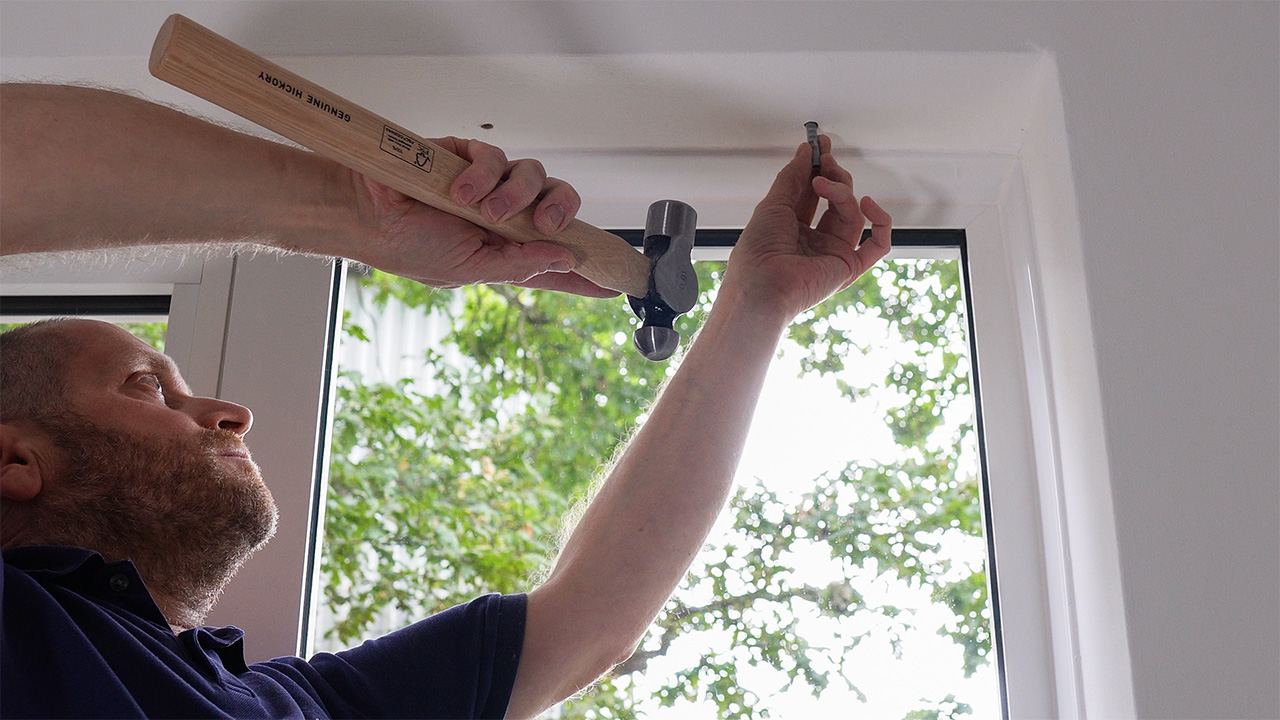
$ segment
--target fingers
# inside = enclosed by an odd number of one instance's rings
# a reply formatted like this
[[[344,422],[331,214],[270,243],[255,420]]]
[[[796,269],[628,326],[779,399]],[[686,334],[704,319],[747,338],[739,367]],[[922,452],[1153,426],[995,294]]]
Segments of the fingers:
[[[811,148],[807,142],[800,145],[791,160],[778,174],[762,206],[776,203],[785,205],[793,210],[797,221],[806,226],[811,225],[820,199],[812,186],[813,173]],[[835,161],[831,154],[831,139],[825,135],[819,135],[820,156],[822,160],[821,175],[835,178],[839,181],[849,183],[852,178]]]
[[[581,206],[581,197],[568,182],[555,178],[546,178],[543,187],[543,191],[534,215],[535,226],[539,231],[549,235],[559,232],[575,217]]]
[[[833,235],[855,247],[859,242],[866,220],[860,209],[858,201],[852,190],[852,176],[828,156],[823,156],[823,176],[815,178],[812,183],[815,190],[815,195],[827,200],[828,206],[816,226],[817,232]]]
[[[480,202],[481,214],[492,223],[499,223],[534,200],[540,193],[546,174],[540,162],[533,160],[514,161],[507,165],[506,177],[498,187]]]
[[[829,155],[822,155],[821,176],[814,178],[812,182],[816,195],[828,201],[828,206],[815,228],[812,244],[816,250],[844,258],[849,264],[852,275],[849,280],[855,279],[886,255],[891,247],[892,217],[870,197],[863,197],[860,202],[852,190],[852,176]],[[872,224],[871,235],[864,243],[861,239],[867,220]]]
[[[872,223],[871,237],[858,248],[858,253],[861,259],[865,261],[864,267],[869,267],[887,254],[891,247],[892,219],[889,213],[884,210],[869,195],[862,199],[860,206],[861,213]]]
[[[451,187],[451,198],[460,205],[467,206],[479,203],[482,216],[491,223],[500,223],[535,203],[534,221],[536,229],[545,234],[554,234],[564,228],[580,209],[581,197],[566,181],[548,177],[541,163],[533,158],[509,161],[501,149],[480,141],[445,138],[439,143],[473,164],[460,174]]]
[[[441,139],[438,143],[472,164],[460,174],[451,187],[451,198],[461,206],[468,206],[481,201],[493,191],[506,175],[509,163],[504,152],[497,147],[475,140],[465,140],[451,137]]]

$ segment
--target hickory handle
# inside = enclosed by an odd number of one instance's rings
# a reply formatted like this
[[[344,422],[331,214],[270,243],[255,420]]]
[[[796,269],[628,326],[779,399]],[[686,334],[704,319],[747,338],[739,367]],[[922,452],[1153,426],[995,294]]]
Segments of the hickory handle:
[[[158,34],[149,61],[150,72],[155,77],[198,96],[430,206],[455,215],[518,242],[547,241],[569,249],[575,257],[575,272],[600,286],[642,298],[648,291],[651,261],[619,237],[576,219],[554,236],[543,235],[534,228],[532,206],[496,225],[481,217],[478,204],[462,208],[449,197],[450,186],[470,163],[437,145],[261,57],[185,17],[174,14],[167,19]]]

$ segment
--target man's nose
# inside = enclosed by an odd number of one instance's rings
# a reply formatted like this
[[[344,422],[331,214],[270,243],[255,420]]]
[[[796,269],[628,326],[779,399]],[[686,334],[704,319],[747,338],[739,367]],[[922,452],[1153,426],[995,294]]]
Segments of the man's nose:
[[[247,407],[227,401],[215,398],[202,397],[193,399],[189,406],[189,412],[201,426],[210,429],[218,429],[229,430],[240,436],[244,436],[251,428],[253,420],[253,414]]]

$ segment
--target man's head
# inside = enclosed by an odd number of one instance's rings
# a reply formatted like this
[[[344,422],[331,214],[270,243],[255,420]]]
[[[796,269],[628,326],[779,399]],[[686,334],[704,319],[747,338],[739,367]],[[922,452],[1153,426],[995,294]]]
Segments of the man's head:
[[[109,560],[132,559],[175,626],[197,625],[231,576],[275,531],[276,507],[242,441],[253,420],[245,407],[215,399],[194,397],[169,358],[114,325],[86,320],[62,320],[19,329],[0,337],[0,521],[0,538],[5,548],[37,544],[73,545],[99,551]]]

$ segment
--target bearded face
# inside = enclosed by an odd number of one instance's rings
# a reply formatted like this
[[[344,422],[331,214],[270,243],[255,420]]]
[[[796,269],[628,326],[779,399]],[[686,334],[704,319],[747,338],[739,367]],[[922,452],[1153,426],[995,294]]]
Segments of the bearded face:
[[[182,600],[201,613],[206,613],[229,580],[248,557],[274,534],[278,515],[274,502],[239,435],[227,429],[206,429],[187,437],[152,438],[102,427],[81,416],[67,413],[52,422],[51,437],[63,456],[58,475],[58,491],[40,495],[38,521],[30,528],[29,541],[94,549],[109,560],[132,559],[151,589]]]
[[[109,561],[131,559],[174,628],[198,626],[234,572],[276,531],[276,507],[242,440],[252,425],[252,412],[237,403],[193,394],[171,359],[116,326],[90,319],[57,320],[16,340],[10,353],[21,362],[6,363],[10,399],[42,401],[16,404],[26,415],[10,411],[12,420],[2,428],[9,473],[0,535],[6,548],[27,545],[67,545],[98,551]],[[42,337],[60,341],[43,351],[62,358],[55,376],[39,350]]]

